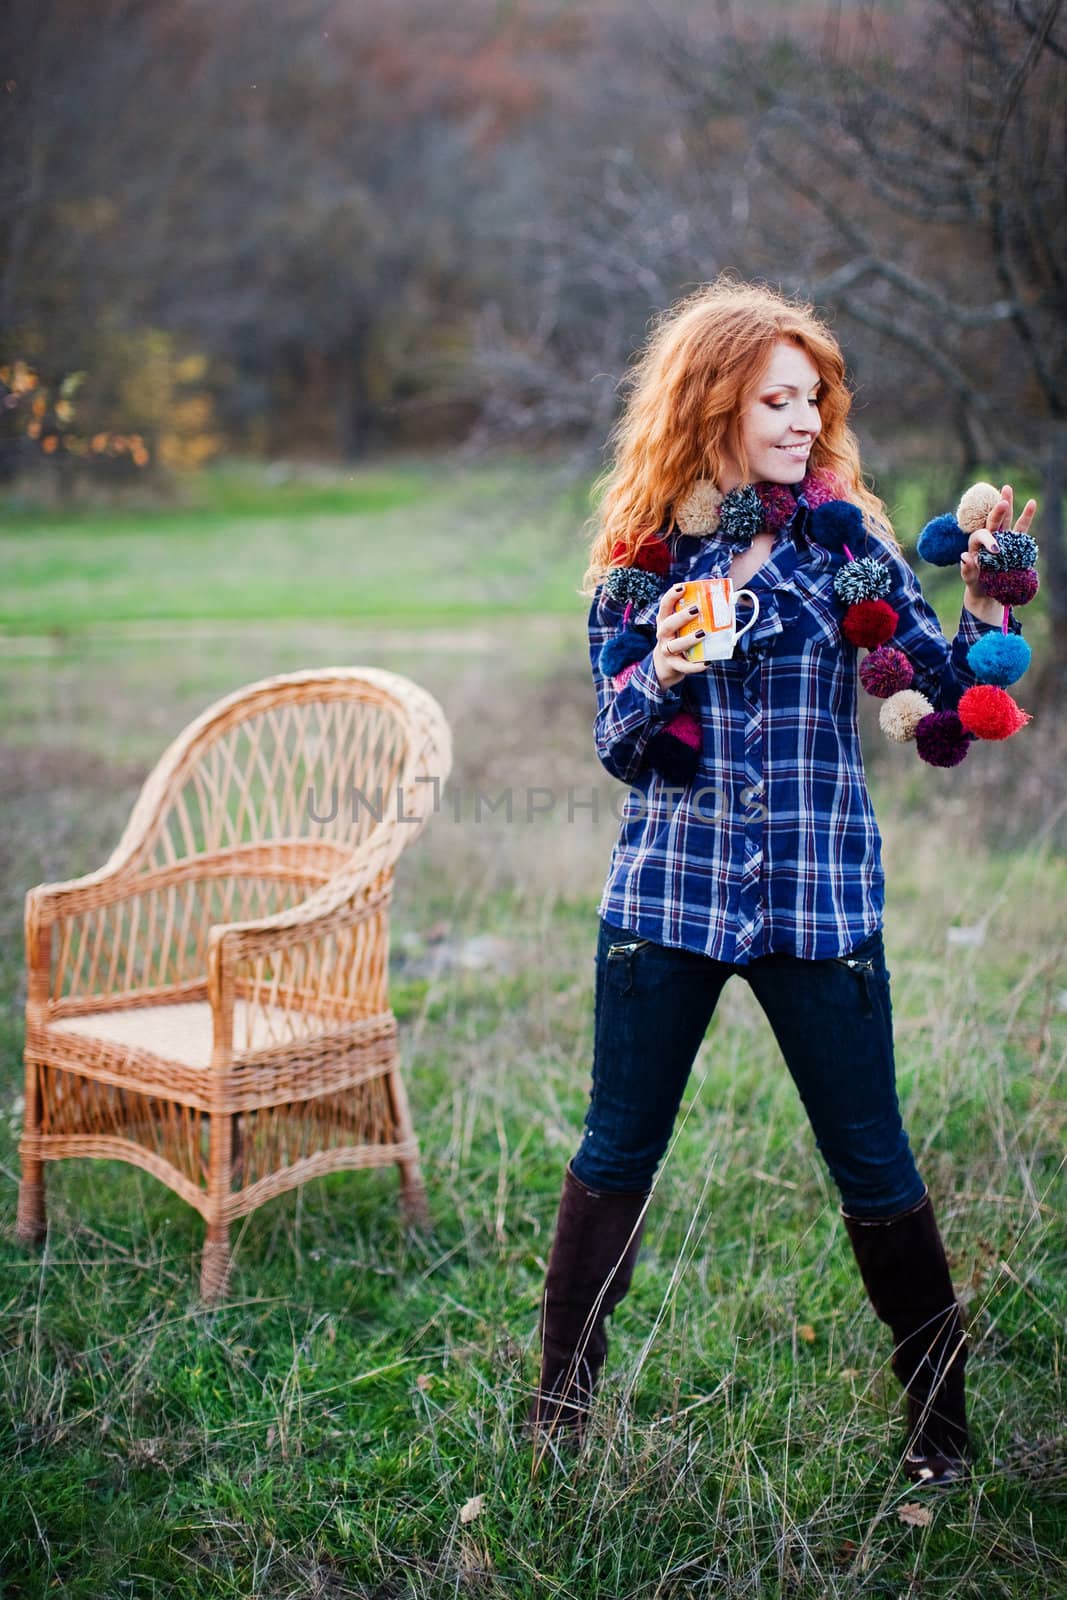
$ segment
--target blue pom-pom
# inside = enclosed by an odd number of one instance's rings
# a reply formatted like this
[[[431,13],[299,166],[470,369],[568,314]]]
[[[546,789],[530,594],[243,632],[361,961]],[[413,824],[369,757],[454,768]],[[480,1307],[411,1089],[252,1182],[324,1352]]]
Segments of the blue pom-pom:
[[[971,645],[967,653],[967,661],[979,682],[1002,686],[1013,684],[1027,671],[1031,660],[1031,650],[1027,641],[1017,634],[992,632],[983,635]]]
[[[950,566],[956,563],[968,548],[969,536],[959,525],[954,515],[949,513],[934,518],[925,525],[920,534],[917,549],[920,558],[931,565],[940,566]]]
[[[846,543],[854,551],[865,537],[866,530],[861,509],[847,500],[831,500],[814,509],[811,515],[810,535],[818,544],[833,552],[842,552]]]
[[[602,647],[598,658],[600,670],[605,676],[613,677],[631,663],[641,660],[654,644],[654,640],[650,642],[646,634],[636,629],[628,628],[607,640]]]

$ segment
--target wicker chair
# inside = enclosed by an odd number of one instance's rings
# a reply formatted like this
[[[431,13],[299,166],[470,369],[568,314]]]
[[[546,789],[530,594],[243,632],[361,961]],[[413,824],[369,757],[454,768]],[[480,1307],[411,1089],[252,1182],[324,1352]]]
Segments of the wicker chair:
[[[396,1022],[388,1003],[388,917],[395,861],[420,833],[451,767],[450,729],[436,700],[408,679],[374,668],[329,668],[274,676],[241,689],[208,708],[171,744],[144,785],[119,844],[104,867],[82,878],[31,888],[26,897],[27,1000],[25,1125],[17,1227],[21,1239],[39,1242],[45,1233],[43,1162],[77,1156],[126,1160],[154,1174],[206,1219],[200,1293],[209,1303],[225,1293],[230,1266],[230,1225],[276,1195],[330,1170],[398,1165],[406,1213],[419,1219],[425,1205],[418,1150],[399,1068]]]

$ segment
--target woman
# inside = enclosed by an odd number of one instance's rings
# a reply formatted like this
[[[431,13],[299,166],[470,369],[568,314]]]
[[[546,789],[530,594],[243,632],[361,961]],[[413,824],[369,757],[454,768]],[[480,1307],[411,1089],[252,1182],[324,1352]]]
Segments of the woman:
[[[605,1321],[629,1288],[656,1168],[666,1150],[687,1078],[725,982],[734,973],[747,980],[769,1020],[841,1198],[844,1224],[875,1312],[893,1332],[893,1367],[909,1398],[908,1475],[919,1483],[947,1483],[967,1472],[963,1328],[930,1198],[913,1159],[896,1098],[889,977],[882,943],[883,885],[879,833],[866,786],[856,724],[858,650],[843,634],[834,578],[846,556],[874,556],[888,568],[898,623],[893,642],[909,656],[918,686],[938,709],[953,708],[974,677],[965,660],[969,644],[1002,621],[1003,607],[980,593],[977,552],[1012,522],[1009,486],[959,559],[964,589],[959,631],[950,645],[895,540],[883,505],[862,483],[841,349],[817,316],[766,288],[721,281],[684,299],[660,318],[629,378],[583,592],[593,595],[589,642],[597,697],[596,752],[607,770],[630,787],[599,908],[593,1084],[581,1145],[566,1171],[542,1305],[542,1370],[531,1419],[537,1430],[581,1429],[607,1349]],[[678,631],[693,614],[676,610],[682,581],[727,576],[758,596],[759,614],[725,661],[692,662]],[[818,507],[832,500],[860,508],[862,552],[820,546]],[[1029,501],[1016,526],[1025,531],[1037,506]]]

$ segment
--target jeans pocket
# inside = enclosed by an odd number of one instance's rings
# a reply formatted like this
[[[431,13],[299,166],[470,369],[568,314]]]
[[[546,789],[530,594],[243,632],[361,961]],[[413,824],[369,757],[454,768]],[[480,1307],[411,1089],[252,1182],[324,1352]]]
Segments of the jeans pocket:
[[[880,934],[878,929],[859,944],[848,955],[831,958],[839,965],[849,970],[863,987],[863,1015],[873,1018],[875,1011],[873,986],[881,977],[878,961],[881,944]]]
[[[632,935],[609,943],[604,956],[606,982],[618,995],[627,996],[632,992],[634,972],[633,965],[636,954],[653,943],[650,939]]]

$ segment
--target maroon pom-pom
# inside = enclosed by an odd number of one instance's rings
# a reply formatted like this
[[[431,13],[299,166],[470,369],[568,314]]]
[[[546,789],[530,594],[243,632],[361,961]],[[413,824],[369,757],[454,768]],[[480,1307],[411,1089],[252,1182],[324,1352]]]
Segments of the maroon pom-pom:
[[[971,740],[960,718],[954,710],[947,710],[928,714],[919,720],[915,732],[916,751],[923,761],[936,767],[949,768],[959,764],[967,756]]]
[[[899,619],[897,611],[886,601],[881,599],[866,599],[848,606],[843,618],[842,628],[846,637],[855,645],[872,649],[884,643],[893,636]]]
[[[1039,590],[1039,579],[1035,568],[1024,568],[1003,571],[993,570],[982,570],[979,580],[979,588],[982,593],[1006,605],[1021,606],[1029,602]]]
[[[626,541],[617,540],[611,549],[610,566],[632,566],[662,577],[668,575],[671,564],[671,553],[665,542],[656,535],[642,544],[632,558]]]
[[[891,646],[882,645],[872,651],[860,664],[859,676],[864,689],[873,696],[884,699],[911,685],[914,674],[912,665],[905,653]]]
[[[848,491],[842,482],[831,469],[818,467],[813,469],[808,475],[803,487],[803,493],[809,507],[813,510],[833,500],[847,500]]]

